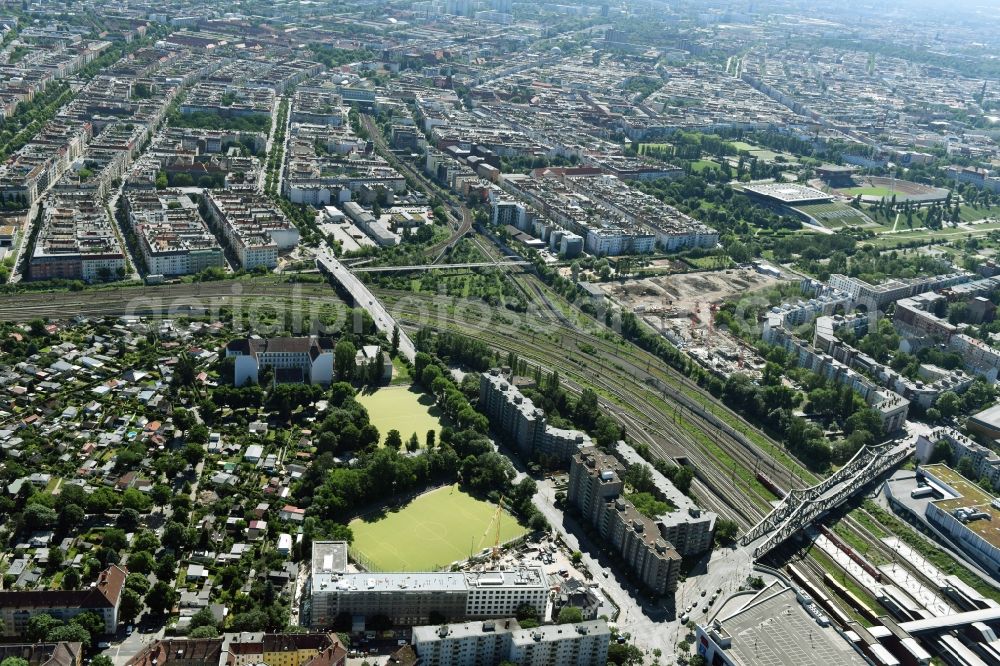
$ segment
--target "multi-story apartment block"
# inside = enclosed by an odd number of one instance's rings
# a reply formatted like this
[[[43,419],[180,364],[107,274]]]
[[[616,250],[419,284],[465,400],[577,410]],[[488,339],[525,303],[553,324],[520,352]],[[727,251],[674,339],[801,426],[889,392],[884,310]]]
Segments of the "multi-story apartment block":
[[[29,619],[36,615],[47,614],[64,622],[84,612],[94,612],[103,619],[105,633],[112,634],[117,631],[119,609],[125,580],[128,572],[125,568],[113,565],[100,573],[94,585],[82,590],[64,590],[0,591],[0,630],[3,636],[14,637],[26,635]]]
[[[527,202],[544,217],[584,239],[584,250],[598,256],[614,256],[624,254],[641,254],[653,252],[657,245],[669,251],[693,247],[712,248],[718,243],[718,233],[713,229],[652,197],[630,187],[624,182],[593,167],[582,167],[573,169],[548,169],[534,177],[505,176],[500,184],[508,193]]]
[[[894,432],[904,426],[909,408],[909,400],[893,390],[880,386],[866,376],[852,369],[849,365],[796,337],[780,323],[780,315],[774,315],[766,320],[762,337],[765,342],[780,347],[793,356],[798,365],[818,374],[831,381],[848,386],[860,394],[867,404],[878,413],[882,425],[886,432]]]
[[[501,619],[477,622],[459,623],[437,626],[417,626],[412,629],[412,645],[422,663],[428,666],[495,666],[508,657],[511,632],[520,629],[516,619]]]
[[[0,663],[11,657],[25,660],[32,666],[83,666],[83,643],[58,642],[59,643],[7,644],[0,645]]]
[[[973,275],[963,271],[944,275],[900,280],[888,280],[878,285],[873,285],[860,279],[837,274],[831,275],[828,284],[830,288],[846,293],[858,304],[873,305],[881,309],[890,303],[919,294],[961,284],[970,280]]]
[[[293,249],[299,243],[299,231],[271,201],[262,195],[251,191],[212,191],[205,197],[209,219],[216,230],[235,254],[241,267],[248,270],[261,266],[268,268],[277,267],[278,253]]]
[[[967,458],[971,460],[976,480],[988,479],[994,489],[1000,489],[1000,455],[989,447],[981,445],[970,438],[949,427],[940,427],[926,435],[918,435],[915,446],[915,458],[921,463],[928,463],[934,455],[936,444],[941,441],[947,442],[950,448],[951,458],[945,462],[956,467],[962,459]]]
[[[925,364],[920,367],[921,379],[911,379],[844,342],[838,335],[838,331],[849,329],[857,338],[867,334],[869,317],[859,312],[851,316],[826,316],[816,319],[812,345],[819,351],[830,356],[836,361],[872,377],[883,386],[897,393],[911,402],[921,405],[925,409],[931,407],[940,395],[947,391],[961,393],[973,383],[973,377],[960,370],[947,370],[933,365]],[[773,315],[770,315],[767,327],[774,326]],[[926,294],[914,298],[924,298]]]
[[[348,652],[336,634],[320,633],[286,634],[271,634],[256,632],[228,634],[217,638],[202,639],[168,638],[156,640],[144,646],[126,662],[127,666],[240,666],[260,665],[265,666],[345,666]]]
[[[124,204],[129,223],[135,233],[137,244],[147,272],[152,275],[174,276],[198,273],[207,268],[224,268],[226,264],[222,249],[202,218],[195,203],[186,195],[175,192],[159,192],[151,190],[127,190],[124,195]]]
[[[333,378],[333,361],[334,339],[323,337],[292,337],[267,339],[253,337],[234,340],[227,344],[225,354],[227,358],[234,358],[234,384],[238,386],[258,382],[260,369],[266,367],[274,369],[274,382],[330,384]]]
[[[658,493],[677,509],[656,517],[657,526],[661,536],[673,546],[682,557],[698,555],[708,551],[712,546],[717,515],[703,510],[684,494],[666,477],[655,468],[649,466],[650,477]],[[640,464],[648,466],[639,453],[626,442],[622,441],[616,445],[617,454],[626,465]]]
[[[937,293],[925,293],[896,301],[893,322],[912,350],[933,343],[946,345],[948,349],[961,355],[965,367],[968,371],[981,376],[991,383],[996,381],[1000,372],[1000,350],[982,341],[963,333],[965,326],[952,324],[944,317],[937,316],[938,307],[946,306],[948,301],[969,299],[970,311],[978,311],[979,322],[992,310],[992,303],[980,296],[1000,287],[1000,279],[989,278],[950,287]]]
[[[317,124],[338,127],[342,125],[346,114],[344,110],[343,99],[335,89],[316,86],[305,86],[297,88],[292,105],[291,122]]]
[[[115,233],[113,224],[106,211],[87,192],[61,192],[48,195],[43,203],[41,225],[29,263],[29,277],[33,280],[60,279],[82,280],[88,282],[116,279],[125,268],[125,257]]]
[[[502,438],[516,446],[520,454],[528,458],[536,458],[553,464],[564,465],[577,450],[590,444],[590,438],[581,431],[561,429],[547,425],[544,411],[534,406],[531,400],[524,396],[498,368],[481,374],[478,409],[487,415],[495,432]]]
[[[0,167],[0,200],[18,202],[27,206],[33,205],[49,185],[57,181],[73,162],[82,156],[92,133],[91,123],[77,124],[56,119],[50,122],[6,164]]]
[[[514,618],[493,621],[435,626],[421,626],[413,628],[413,647],[424,666],[497,666],[502,662],[516,663],[522,666],[605,666],[611,634],[606,621],[597,620],[568,625],[550,625],[527,629],[521,628]]]
[[[547,577],[540,567],[522,568],[511,571],[378,573],[372,572],[350,573],[346,570],[346,543],[317,541],[313,545],[313,568],[309,581],[306,613],[313,628],[329,628],[338,615],[347,614],[370,618],[378,615],[388,617],[394,624],[407,625],[426,624],[439,615],[456,620],[508,617],[515,615],[518,607],[528,605],[544,616],[549,589]]]
[[[491,219],[491,223],[496,226],[513,226],[523,231],[528,231],[527,224],[528,218],[526,209],[524,205],[518,202],[507,199],[495,198],[492,202]]]
[[[255,666],[263,664],[269,666],[341,666],[346,662],[347,651],[337,635],[325,633],[274,634],[246,633],[235,635],[229,640],[223,642],[223,655],[220,662],[226,666]]]
[[[215,113],[225,117],[233,117],[271,114],[275,103],[274,91],[268,89],[214,82],[201,82],[192,87],[180,107],[180,113],[187,114],[200,112]]]
[[[509,661],[524,666],[548,666],[552,664],[571,666],[599,666],[607,663],[608,648],[610,643],[610,629],[602,619],[570,625],[550,625],[511,632],[511,643],[508,654]]]
[[[620,554],[628,566],[649,590],[657,594],[665,594],[676,589],[681,560],[680,552],[664,537],[659,522],[641,514],[622,496],[623,484],[621,476],[625,468],[616,458],[592,447],[580,450],[572,459],[567,501],[598,529],[608,548]],[[688,553],[704,552],[704,538],[700,536],[701,528],[680,530],[679,524],[683,517],[666,522],[662,530],[683,539]],[[707,521],[709,547],[714,523],[713,517]],[[691,518],[701,519],[700,514]]]

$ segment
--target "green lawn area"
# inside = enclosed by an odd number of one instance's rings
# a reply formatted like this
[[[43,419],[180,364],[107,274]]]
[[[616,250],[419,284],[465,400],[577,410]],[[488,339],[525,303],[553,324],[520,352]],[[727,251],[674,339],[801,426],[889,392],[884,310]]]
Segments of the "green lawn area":
[[[696,268],[707,269],[724,269],[730,267],[734,263],[730,257],[722,255],[712,255],[696,258],[686,258],[685,260]]]
[[[692,163],[692,170],[696,172],[700,172],[709,169],[717,169],[721,168],[717,162],[710,160],[698,160]]]
[[[974,226],[970,229],[966,228],[947,228],[939,230],[931,230],[923,228],[894,233],[884,233],[873,239],[861,241],[861,244],[869,244],[882,249],[889,249],[913,242],[928,244],[933,240],[943,242],[961,240],[971,237],[983,236],[998,229],[1000,225],[992,223],[985,223]]]
[[[733,141],[735,142],[730,142],[735,148],[738,151],[743,151],[750,152],[759,150],[763,150],[760,147],[740,141]]]
[[[394,373],[391,382],[390,382],[392,386],[400,386],[398,385],[408,386],[413,382],[408,368],[403,362],[401,357],[398,356],[392,359],[394,368]]]
[[[799,160],[793,155],[764,149],[752,150],[751,155],[761,160],[769,162],[774,161],[779,157],[783,157],[786,163],[795,163]]]
[[[875,186],[863,186],[843,189],[838,191],[854,196],[859,195],[865,196],[886,197],[887,199],[891,199],[892,195],[897,193],[897,192],[887,187]]]
[[[496,526],[491,524],[496,507],[490,503],[478,500],[463,492],[456,485],[435,489],[416,498],[405,507],[371,521],[356,518],[350,524],[354,537],[351,551],[362,556],[366,563],[381,571],[426,571],[448,566],[454,562],[467,559],[471,554],[492,546],[496,532]],[[504,511],[500,520],[500,542],[505,542],[523,535],[527,530]]]
[[[424,393],[412,386],[391,386],[381,388],[372,393],[363,392],[357,396],[357,400],[367,409],[372,423],[377,427],[384,441],[388,432],[393,429],[398,429],[405,445],[411,434],[416,433],[421,445],[425,445],[426,433],[431,429],[435,430],[436,437],[440,435],[442,411],[435,405],[433,396]]]
[[[960,217],[962,221],[974,221],[983,219],[989,217],[1000,217],[1000,206],[988,207],[981,206],[976,208],[963,203],[960,207]]]

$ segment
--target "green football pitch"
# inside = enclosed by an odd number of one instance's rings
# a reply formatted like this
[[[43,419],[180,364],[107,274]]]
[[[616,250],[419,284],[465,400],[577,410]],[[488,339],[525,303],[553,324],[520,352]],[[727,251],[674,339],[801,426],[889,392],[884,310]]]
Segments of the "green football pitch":
[[[466,559],[473,553],[492,546],[496,538],[496,525],[491,525],[496,506],[479,500],[459,490],[457,486],[446,486],[428,492],[416,498],[405,507],[371,521],[356,518],[350,524],[354,537],[351,551],[361,556],[362,564],[371,566],[380,571],[431,571]],[[502,512],[500,520],[500,543],[522,536],[527,531],[508,513]]]
[[[890,200],[894,193],[901,196],[906,196],[902,193],[891,189],[887,187],[879,186],[860,186],[838,190],[841,192],[854,196],[858,195],[867,196],[884,197]]]
[[[381,435],[383,444],[389,431],[393,429],[398,430],[405,445],[413,433],[417,434],[421,447],[426,444],[426,432],[434,429],[436,436],[440,434],[442,414],[432,395],[423,393],[414,387],[393,386],[380,388],[372,393],[360,393],[356,400],[368,410],[371,422],[377,427]]]

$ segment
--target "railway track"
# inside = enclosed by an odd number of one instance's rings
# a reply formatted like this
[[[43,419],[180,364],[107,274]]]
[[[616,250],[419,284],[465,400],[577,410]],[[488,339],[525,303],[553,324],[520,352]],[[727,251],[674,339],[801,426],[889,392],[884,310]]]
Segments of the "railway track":
[[[496,349],[519,352],[528,357],[537,358],[581,386],[593,385],[637,440],[647,445],[659,456],[670,458],[687,456],[696,475],[695,491],[705,504],[738,521],[744,529],[765,513],[773,496],[756,483],[739,478],[736,467],[774,469],[776,464],[698,413],[704,407],[682,392],[672,395],[665,389],[668,376],[659,360],[618,340],[611,340],[608,330],[593,333],[575,328],[569,318],[553,304],[546,287],[531,276],[516,275],[539,302],[545,317],[538,322],[546,332],[530,338],[512,325],[497,324],[481,334]],[[0,319],[25,321],[36,317],[103,316],[142,314],[147,300],[157,307],[178,309],[186,306],[204,306],[209,299],[219,306],[235,306],[254,300],[300,299],[302,303],[321,305],[343,305],[325,284],[249,280],[115,289],[102,292],[24,294],[0,300]],[[410,293],[386,292],[379,296],[400,315],[424,316],[433,300]],[[683,425],[692,422],[697,423],[696,432],[725,451],[730,463],[719,470],[719,457]],[[466,321],[438,312],[436,326],[467,334]],[[572,353],[572,346],[594,349],[592,355]]]
[[[448,202],[451,194],[429,179],[422,173],[397,157],[387,146],[382,132],[369,115],[363,113],[361,120],[379,152],[396,170],[404,173],[418,182],[430,192],[435,192],[440,196],[443,202]],[[458,216],[449,211],[450,216],[457,217],[457,226],[453,223],[454,232],[448,238],[430,247],[424,253],[434,263],[439,262],[448,249],[472,229],[472,215],[466,206],[457,207]]]
[[[537,296],[532,300],[538,307],[538,314],[548,313],[549,324],[559,324],[572,335],[576,327],[581,326],[589,338],[581,344],[603,347],[603,351],[618,359],[626,359],[629,367],[615,366],[618,370],[630,373],[659,388],[664,395],[670,394],[674,401],[686,403],[693,411],[698,411],[698,402],[694,396],[701,398],[700,408],[707,411],[721,410],[738,424],[739,428],[723,427],[733,437],[741,442],[747,450],[759,455],[760,444],[750,442],[750,433],[760,442],[770,443],[763,459],[773,476],[781,466],[789,470],[789,478],[782,482],[791,488],[818,482],[819,478],[792,457],[783,453],[779,454],[779,447],[764,433],[735,413],[685,375],[664,363],[658,358],[630,344],[615,344],[603,338],[611,332],[604,324],[579,311],[574,311],[577,317],[573,321],[553,303],[553,299],[562,299],[530,271],[514,271],[508,268],[504,271],[526,295],[529,290]],[[496,261],[501,255],[500,250],[491,244],[482,242],[476,234],[471,239],[484,254]],[[756,471],[761,461],[756,461],[750,466]],[[775,454],[781,458],[775,467]],[[602,342],[594,343],[595,337]]]
[[[608,330],[599,330],[594,333],[577,329],[553,313],[549,319],[538,321],[540,333],[533,336],[532,342],[536,344],[545,335],[557,337],[564,353],[569,353],[572,343],[585,355],[584,350],[592,351],[591,357],[604,372],[629,376],[645,390],[657,394],[660,400],[679,404],[696,414],[710,411],[709,404],[719,409],[726,409],[722,404],[707,396],[701,401],[693,399],[690,394],[696,391],[698,396],[705,396],[702,389],[684,377],[678,389],[672,383],[675,378],[669,371],[664,371],[662,361],[655,357],[626,343],[607,339]],[[750,470],[760,469],[785,486],[796,488],[814,480],[809,472],[793,461],[790,478],[782,478],[777,472],[784,467],[784,463],[774,458],[769,452],[761,450],[740,433],[726,432],[728,437],[739,442],[743,450],[736,453]],[[414,301],[414,294],[379,290],[380,298],[401,308]],[[713,424],[716,430],[729,430]]]
[[[745,528],[763,516],[772,497],[759,492],[751,485],[741,485],[734,472],[728,475],[718,469],[711,451],[679,425],[683,419],[690,419],[691,415],[677,412],[676,417],[664,412],[659,404],[650,399],[648,388],[621,378],[609,368],[600,364],[595,369],[568,354],[565,346],[541,336],[531,340],[519,339],[502,331],[479,332],[478,337],[495,349],[505,352],[513,352],[536,361],[546,372],[558,371],[578,392],[584,386],[591,386],[604,396],[604,405],[619,417],[636,440],[649,446],[656,454],[666,458],[675,458],[682,455],[691,460],[691,466],[700,481],[715,492],[728,508],[722,514],[734,517]],[[439,330],[461,331],[461,323],[456,317],[439,317],[433,326]],[[401,326],[412,330],[421,327],[406,319],[406,315],[420,313],[405,304],[397,304]],[[743,465],[750,463],[747,453],[737,446],[735,455]],[[703,429],[725,441],[725,435],[706,423]]]

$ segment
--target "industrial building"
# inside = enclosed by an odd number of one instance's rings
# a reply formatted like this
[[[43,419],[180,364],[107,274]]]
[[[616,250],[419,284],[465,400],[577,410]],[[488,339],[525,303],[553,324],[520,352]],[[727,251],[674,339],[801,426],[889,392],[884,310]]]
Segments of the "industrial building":
[[[966,425],[969,430],[986,438],[991,439],[1000,439],[1000,406],[994,405],[973,415],[967,420]]]
[[[918,477],[925,481],[935,498],[926,505],[926,520],[942,532],[987,570],[995,575],[1000,572],[1000,501],[960,474],[943,464],[920,466]]]
[[[809,598],[796,592],[789,581],[776,579],[759,591],[739,592],[722,601],[712,618],[705,624],[696,626],[696,650],[712,666],[862,666],[869,663],[842,634],[829,623]]]

